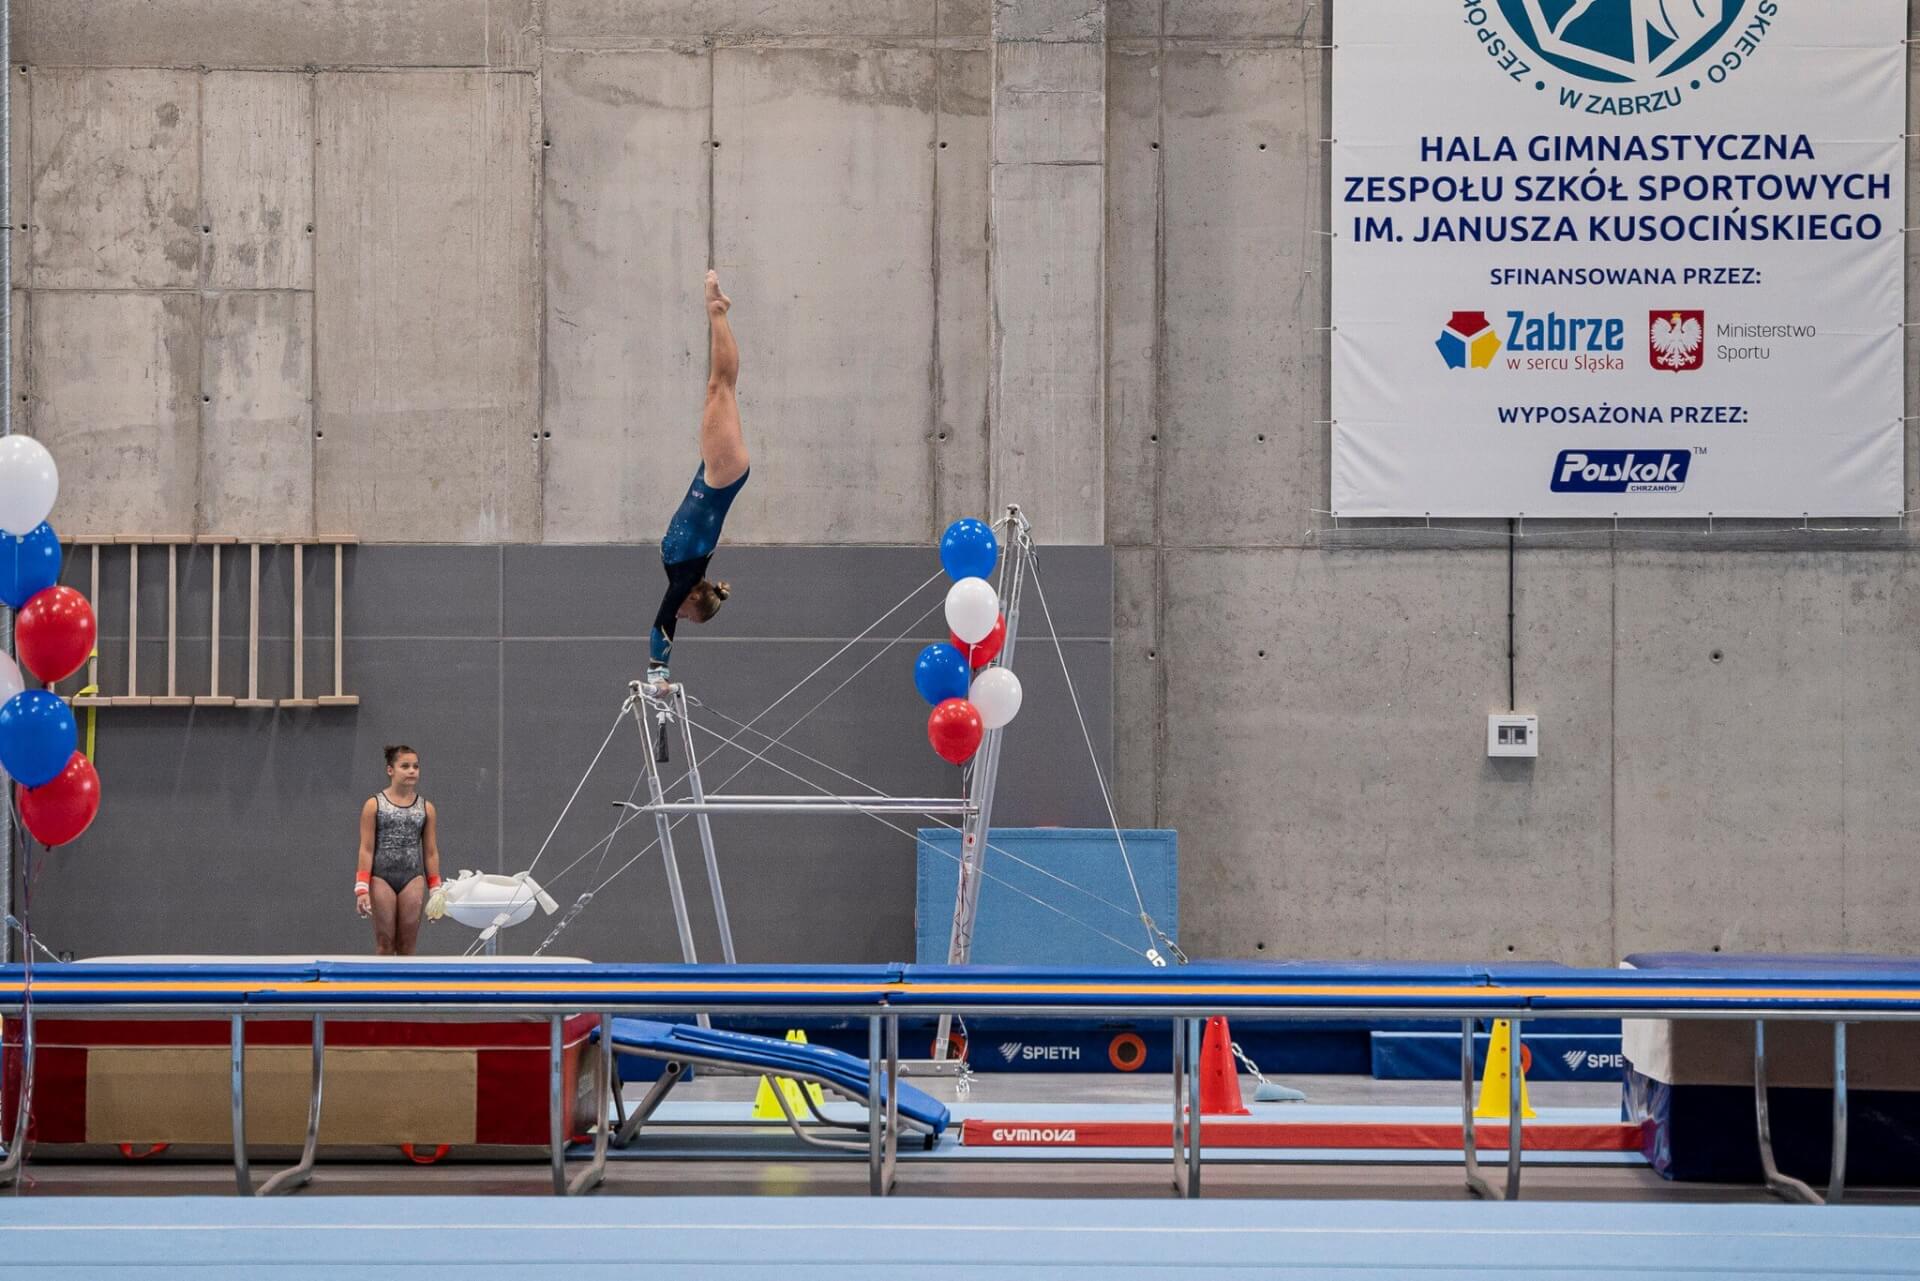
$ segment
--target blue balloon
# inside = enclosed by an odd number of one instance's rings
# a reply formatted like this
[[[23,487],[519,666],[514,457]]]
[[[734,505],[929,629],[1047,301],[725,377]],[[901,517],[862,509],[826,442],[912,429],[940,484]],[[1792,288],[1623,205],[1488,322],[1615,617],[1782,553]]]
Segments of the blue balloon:
[[[965,698],[969,689],[970,673],[966,657],[950,643],[940,642],[925,646],[915,663],[914,676],[916,688],[930,705],[936,705],[950,698]]]
[[[997,540],[991,527],[983,521],[973,518],[964,518],[954,522],[943,535],[940,546],[941,563],[948,574],[956,580],[972,577],[988,578],[995,568],[998,552]]]
[[[15,609],[21,608],[34,596],[58,583],[63,554],[57,536],[49,523],[43,522],[22,538],[0,533],[0,601]]]
[[[76,723],[67,702],[48,690],[27,690],[13,696],[0,709],[0,765],[17,781],[30,790],[51,781],[61,773],[77,747]]]

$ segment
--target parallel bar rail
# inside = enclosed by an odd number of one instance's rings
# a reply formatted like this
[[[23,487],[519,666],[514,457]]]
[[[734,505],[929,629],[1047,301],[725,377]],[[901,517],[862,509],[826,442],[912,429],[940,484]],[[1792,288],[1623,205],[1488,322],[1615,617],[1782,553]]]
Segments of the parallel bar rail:
[[[533,965],[448,966],[375,962],[219,965],[81,964],[37,967],[30,1008],[23,1008],[21,966],[0,966],[0,1014],[22,1013],[23,1080],[31,1081],[36,1015],[231,1019],[235,1178],[243,1195],[253,1190],[245,1145],[243,1025],[248,1018],[312,1019],[314,1056],[308,1144],[300,1166],[268,1182],[273,1191],[299,1185],[309,1172],[319,1118],[324,1017],[473,1019],[507,1012],[559,1020],[583,1011],[612,1016],[687,1017],[711,1013],[862,1017],[869,1020],[871,1191],[887,1195],[897,1157],[898,1018],[908,1014],[1101,1017],[1120,1013],[1172,1024],[1174,1033],[1174,1170],[1181,1195],[1199,1195],[1202,1153],[1196,1074],[1200,1020],[1226,1010],[1244,1019],[1303,1021],[1418,1015],[1461,1020],[1465,1185],[1473,1194],[1492,1194],[1479,1172],[1473,1134],[1472,1033],[1475,1019],[1538,1017],[1732,1019],[1754,1022],[1756,1103],[1762,1159],[1776,1192],[1817,1201],[1842,1197],[1846,1154],[1846,1024],[1878,1021],[1920,1021],[1920,967],[1862,980],[1786,976],[1772,981],[1553,967],[1536,976],[1503,973],[1463,976],[1414,973],[1373,976],[1347,969],[1302,973],[1297,967],[1185,968],[1142,977],[1047,971],[976,971],[914,966],[776,967]],[[1777,1173],[1773,1163],[1766,1100],[1764,1021],[1818,1021],[1834,1025],[1834,1164],[1825,1198]],[[566,1118],[557,1049],[549,1082],[555,1191],[580,1193],[598,1181],[610,1121],[611,1064],[596,1065],[595,1098],[600,1111],[593,1166],[570,1186],[565,1176]],[[1518,1197],[1522,1147],[1517,1032],[1512,1039],[1505,1195]],[[0,1187],[19,1177],[30,1092],[0,1171]]]

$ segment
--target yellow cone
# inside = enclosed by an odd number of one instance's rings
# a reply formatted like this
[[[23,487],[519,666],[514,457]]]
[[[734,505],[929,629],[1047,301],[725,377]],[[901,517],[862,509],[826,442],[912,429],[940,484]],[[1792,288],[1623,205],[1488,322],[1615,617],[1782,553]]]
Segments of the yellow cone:
[[[784,1121],[787,1117],[773,1091],[778,1088],[784,1096],[790,1110],[796,1118],[806,1118],[809,1114],[806,1098],[810,1097],[815,1105],[824,1106],[824,1099],[819,1084],[807,1083],[804,1088],[806,1093],[803,1098],[801,1083],[791,1079],[763,1076],[760,1080],[752,1113],[752,1119]],[[787,1031],[785,1038],[788,1042],[808,1044],[804,1031],[796,1029]]]
[[[1511,1027],[1507,1019],[1494,1020],[1481,1088],[1474,1114],[1475,1119],[1510,1119],[1510,1077],[1509,1072]],[[1528,1098],[1525,1077],[1525,1059],[1523,1046],[1522,1075],[1520,1086],[1521,1115],[1524,1120],[1536,1117]]]

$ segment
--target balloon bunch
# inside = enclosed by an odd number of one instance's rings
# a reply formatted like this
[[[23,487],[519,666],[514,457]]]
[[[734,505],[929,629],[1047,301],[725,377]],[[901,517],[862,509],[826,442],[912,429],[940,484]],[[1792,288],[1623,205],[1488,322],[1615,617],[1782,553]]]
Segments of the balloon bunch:
[[[914,668],[915,687],[933,707],[928,723],[928,738],[937,753],[952,764],[962,765],[972,758],[987,731],[1002,728],[1019,712],[1022,688],[1010,668],[992,665],[1006,641],[1006,621],[988,577],[995,568],[999,548],[991,526],[977,519],[965,518],[952,523],[939,544],[942,565],[954,582],[946,598],[945,613],[950,632],[948,641],[931,644],[922,649]]]
[[[28,831],[45,846],[58,846],[78,838],[92,822],[100,807],[100,783],[92,762],[77,750],[77,726],[68,702],[48,689],[26,689],[21,666],[48,686],[75,673],[94,651],[96,618],[84,594],[58,583],[62,558],[58,537],[46,520],[58,493],[58,472],[50,453],[36,441],[19,435],[0,436],[0,600],[15,611],[15,641],[20,663],[0,652],[0,765],[15,781],[18,812]]]

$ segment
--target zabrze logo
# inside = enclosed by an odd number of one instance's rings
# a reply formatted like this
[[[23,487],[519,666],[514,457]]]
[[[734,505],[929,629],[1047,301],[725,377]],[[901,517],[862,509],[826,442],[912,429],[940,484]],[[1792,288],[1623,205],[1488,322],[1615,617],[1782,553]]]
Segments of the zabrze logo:
[[[1455,311],[1435,344],[1450,369],[1485,369],[1490,367],[1501,348],[1501,339],[1483,311]]]
[[[1017,1058],[1022,1048],[1022,1042],[1007,1042],[1000,1045],[999,1050],[1005,1060],[1010,1063]]]
[[[1682,372],[1701,369],[1704,361],[1705,314],[1703,310],[1668,310],[1651,312],[1649,318],[1649,358],[1652,368],[1659,371]]]
[[[1651,85],[1680,73],[1704,56],[1756,0],[1497,0],[1516,37],[1545,61],[1576,78],[1605,85]]]
[[[1605,494],[1681,492],[1687,480],[1693,454],[1688,450],[1668,450],[1653,452],[1596,449],[1561,451],[1556,461],[1551,484],[1551,492]]]

